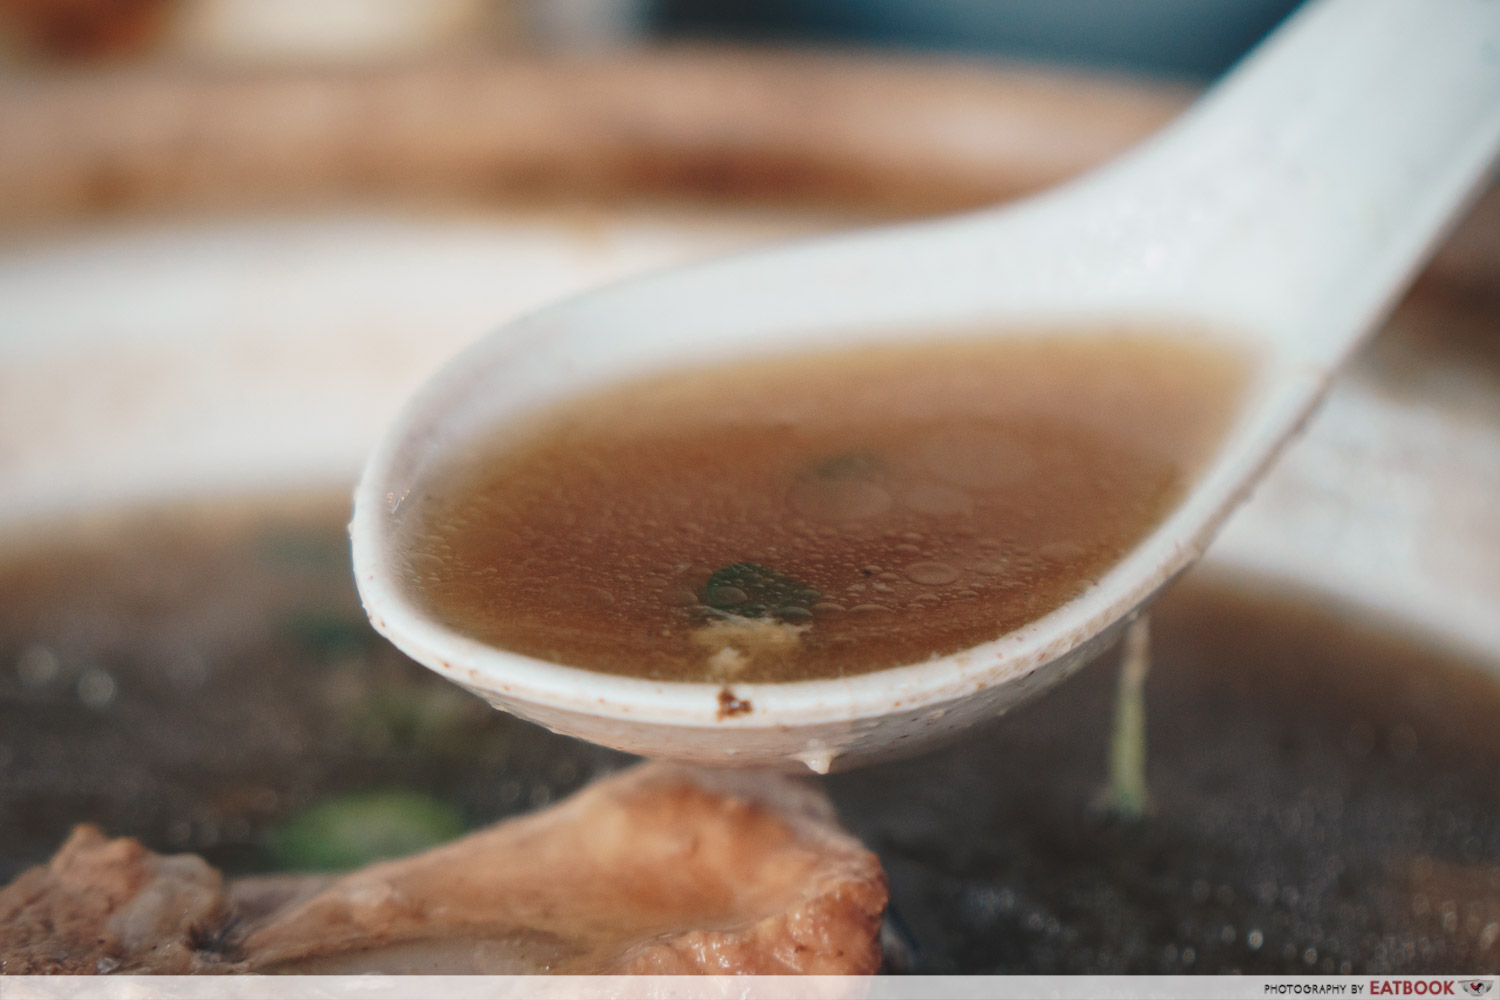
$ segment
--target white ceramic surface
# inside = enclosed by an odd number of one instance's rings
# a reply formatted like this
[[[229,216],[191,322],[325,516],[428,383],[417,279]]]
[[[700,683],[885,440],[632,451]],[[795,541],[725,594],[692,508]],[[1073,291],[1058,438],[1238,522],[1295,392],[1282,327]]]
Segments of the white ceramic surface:
[[[1325,0],[1308,8],[1176,126],[1102,172],[1011,209],[796,246],[633,281],[527,316],[462,353],[417,395],[373,456],[359,489],[352,532],[357,582],[373,623],[407,653],[494,703],[552,728],[638,753],[748,766],[801,762],[818,771],[899,753],[995,714],[1059,678],[1100,650],[1133,612],[1194,558],[1322,394],[1331,373],[1380,316],[1484,171],[1500,139],[1500,8],[1487,0]],[[733,687],[751,712],[721,719],[718,685],[661,683],[592,673],[492,649],[427,620],[406,597],[393,567],[393,531],[406,496],[420,494],[433,471],[478,436],[560,398],[645,372],[817,345],[887,342],[929,328],[1082,328],[1124,319],[1192,330],[1188,335],[1254,346],[1258,373],[1222,453],[1160,529],[1081,597],[1022,629],[955,656],[847,679]]]

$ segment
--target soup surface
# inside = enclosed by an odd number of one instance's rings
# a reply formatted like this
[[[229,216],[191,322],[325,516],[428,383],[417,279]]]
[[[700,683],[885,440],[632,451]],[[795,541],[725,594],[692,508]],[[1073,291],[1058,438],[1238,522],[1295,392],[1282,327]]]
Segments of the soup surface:
[[[1152,668],[1146,684],[1150,812],[1134,824],[1100,812],[1119,657],[1107,653],[1056,688],[926,756],[813,780],[833,796],[841,821],[882,858],[893,894],[885,944],[889,970],[923,973],[1472,973],[1500,968],[1500,691],[1495,664],[1396,633],[1394,617],[1330,605],[1316,593],[1249,576],[1218,576],[1200,565],[1152,605]],[[0,885],[53,854],[75,823],[90,822],[163,853],[193,852],[230,874],[347,867],[410,850],[566,796],[627,761],[621,754],[548,732],[489,706],[401,655],[370,628],[354,591],[348,559],[347,491],[306,502],[158,509],[91,527],[69,522],[50,545],[0,545]]]
[[[1224,431],[1244,382],[1245,360],[1176,337],[1113,333],[961,340],[777,358],[659,376],[568,402],[481,446],[410,506],[403,528],[406,578],[415,598],[446,625],[494,645],[546,660],[615,673],[684,681],[787,681],[833,677],[912,663],[989,641],[1048,613],[1095,581],[1164,518]]]

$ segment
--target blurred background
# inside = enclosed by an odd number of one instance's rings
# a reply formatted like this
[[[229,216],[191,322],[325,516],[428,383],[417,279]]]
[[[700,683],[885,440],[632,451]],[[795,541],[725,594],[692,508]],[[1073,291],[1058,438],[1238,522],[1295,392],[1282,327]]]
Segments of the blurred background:
[[[272,0],[4,0],[4,46],[10,61],[44,63],[175,55],[207,60],[363,60],[437,53],[478,53],[525,49],[592,49],[673,40],[938,51],[1094,66],[1203,80],[1220,73],[1294,8],[1296,0],[927,0],[465,0],[326,0],[313,4]]]

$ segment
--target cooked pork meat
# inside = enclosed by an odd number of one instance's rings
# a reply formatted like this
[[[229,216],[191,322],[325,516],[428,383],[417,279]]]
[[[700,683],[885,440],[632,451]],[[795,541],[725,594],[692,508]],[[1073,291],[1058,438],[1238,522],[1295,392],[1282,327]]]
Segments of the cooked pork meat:
[[[230,915],[221,874],[194,855],[159,856],[130,839],[107,839],[96,827],[79,826],[47,865],[32,868],[0,892],[0,974],[144,972],[175,974],[214,970],[221,960],[205,951],[215,933],[226,926]]]
[[[828,802],[810,785],[778,775],[707,771],[659,763],[636,767],[592,786],[552,809],[498,825],[414,857],[376,864],[344,877],[244,879],[226,888],[218,873],[194,856],[160,857],[129,840],[106,840],[96,829],[80,827],[50,864],[30,870],[0,893],[0,972],[71,972],[526,973],[870,973],[880,964],[876,934],[886,899],[885,877],[875,857],[838,827]]]

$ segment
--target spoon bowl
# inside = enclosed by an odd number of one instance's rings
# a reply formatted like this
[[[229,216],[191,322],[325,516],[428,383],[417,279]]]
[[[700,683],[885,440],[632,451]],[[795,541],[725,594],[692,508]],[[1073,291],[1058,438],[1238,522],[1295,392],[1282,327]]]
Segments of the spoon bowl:
[[[1479,181],[1500,142],[1500,5],[1490,0],[1323,0],[1304,9],[1216,90],[1162,135],[1098,173],[1018,205],[955,218],[868,231],[717,261],[608,287],[517,320],[462,352],[408,403],[370,460],[358,490],[351,531],[356,579],[372,623],[408,654],[498,706],[558,731],[639,754],[737,766],[805,766],[819,772],[905,753],[989,717],[1055,682],[1104,649],[1162,586],[1200,555],[1218,528],[1315,405],[1340,363],[1376,323]],[[1081,595],[1015,631],[954,655],[847,678],[768,684],[662,682],[597,673],[494,648],[433,621],[410,597],[400,581],[399,529],[437,473],[475,442],[560,401],[645,375],[751,358],[942,336],[1104,330],[1151,328],[1224,347],[1248,359],[1248,385],[1217,453],[1158,527]]]

